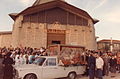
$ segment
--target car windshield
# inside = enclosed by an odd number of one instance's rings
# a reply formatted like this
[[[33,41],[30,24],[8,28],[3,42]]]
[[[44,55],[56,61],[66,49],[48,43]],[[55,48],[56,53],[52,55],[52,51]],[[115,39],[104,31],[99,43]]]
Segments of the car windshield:
[[[36,64],[42,66],[42,65],[44,62],[46,58],[42,57],[38,57],[40,58],[35,59],[34,64]]]

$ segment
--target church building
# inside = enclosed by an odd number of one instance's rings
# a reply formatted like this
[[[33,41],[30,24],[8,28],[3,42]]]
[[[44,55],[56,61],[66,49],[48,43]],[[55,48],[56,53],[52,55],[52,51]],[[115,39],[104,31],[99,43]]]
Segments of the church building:
[[[68,3],[64,0],[36,0],[34,4],[26,9],[19,13],[15,13],[9,14],[10,16],[14,21],[14,22],[11,38],[12,39],[11,44],[13,47],[17,47],[21,45],[24,47],[31,47],[35,48],[46,47],[52,44],[60,44],[73,45],[77,45],[86,47],[86,49],[97,49],[97,45],[95,37],[95,31],[94,24],[95,24],[99,21],[94,19],[87,13],[87,12],[72,5]]]

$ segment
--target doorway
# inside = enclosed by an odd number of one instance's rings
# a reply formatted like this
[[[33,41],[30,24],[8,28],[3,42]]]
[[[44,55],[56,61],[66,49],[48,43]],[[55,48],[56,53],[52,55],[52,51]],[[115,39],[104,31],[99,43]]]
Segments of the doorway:
[[[54,44],[65,44],[65,34],[61,34],[57,33],[59,34],[55,33],[48,33],[47,36],[47,46]]]
[[[61,41],[52,41],[52,44],[61,44]]]

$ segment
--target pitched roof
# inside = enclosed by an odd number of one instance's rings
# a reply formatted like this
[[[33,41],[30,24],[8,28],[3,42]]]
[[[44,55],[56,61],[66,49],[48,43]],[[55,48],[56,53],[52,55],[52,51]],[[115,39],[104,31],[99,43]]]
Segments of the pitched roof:
[[[12,16],[13,20],[15,20],[17,16],[22,15],[26,15],[36,13],[36,12],[45,10],[53,8],[58,7],[70,12],[79,16],[80,15],[81,17],[81,15],[86,17],[92,19],[92,20],[94,24],[100,21],[98,20],[96,20],[91,17],[87,12],[74,6],[69,4],[66,2],[59,0],[54,0],[52,1],[38,5],[29,7],[21,12],[15,16]]]
[[[110,43],[112,41],[109,39],[104,39],[97,42],[98,43]],[[120,43],[120,40],[112,40],[113,43]]]
[[[14,21],[17,17],[18,13],[12,13],[8,15],[11,17]]]
[[[45,3],[53,1],[56,1],[54,0],[36,0],[34,4],[32,5],[34,6]],[[66,0],[62,0],[60,1],[64,1]]]
[[[2,31],[1,30],[0,35],[11,34],[12,34],[12,31]]]

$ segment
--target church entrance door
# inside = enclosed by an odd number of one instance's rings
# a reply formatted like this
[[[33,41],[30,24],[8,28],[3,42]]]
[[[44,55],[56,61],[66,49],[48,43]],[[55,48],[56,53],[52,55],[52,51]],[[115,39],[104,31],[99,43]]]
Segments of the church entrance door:
[[[65,39],[66,41],[65,36],[66,38],[65,32],[59,32],[61,31],[57,32],[59,30],[57,30],[54,32],[50,31],[52,32],[49,31],[47,34],[47,46],[54,44],[65,44]]]

